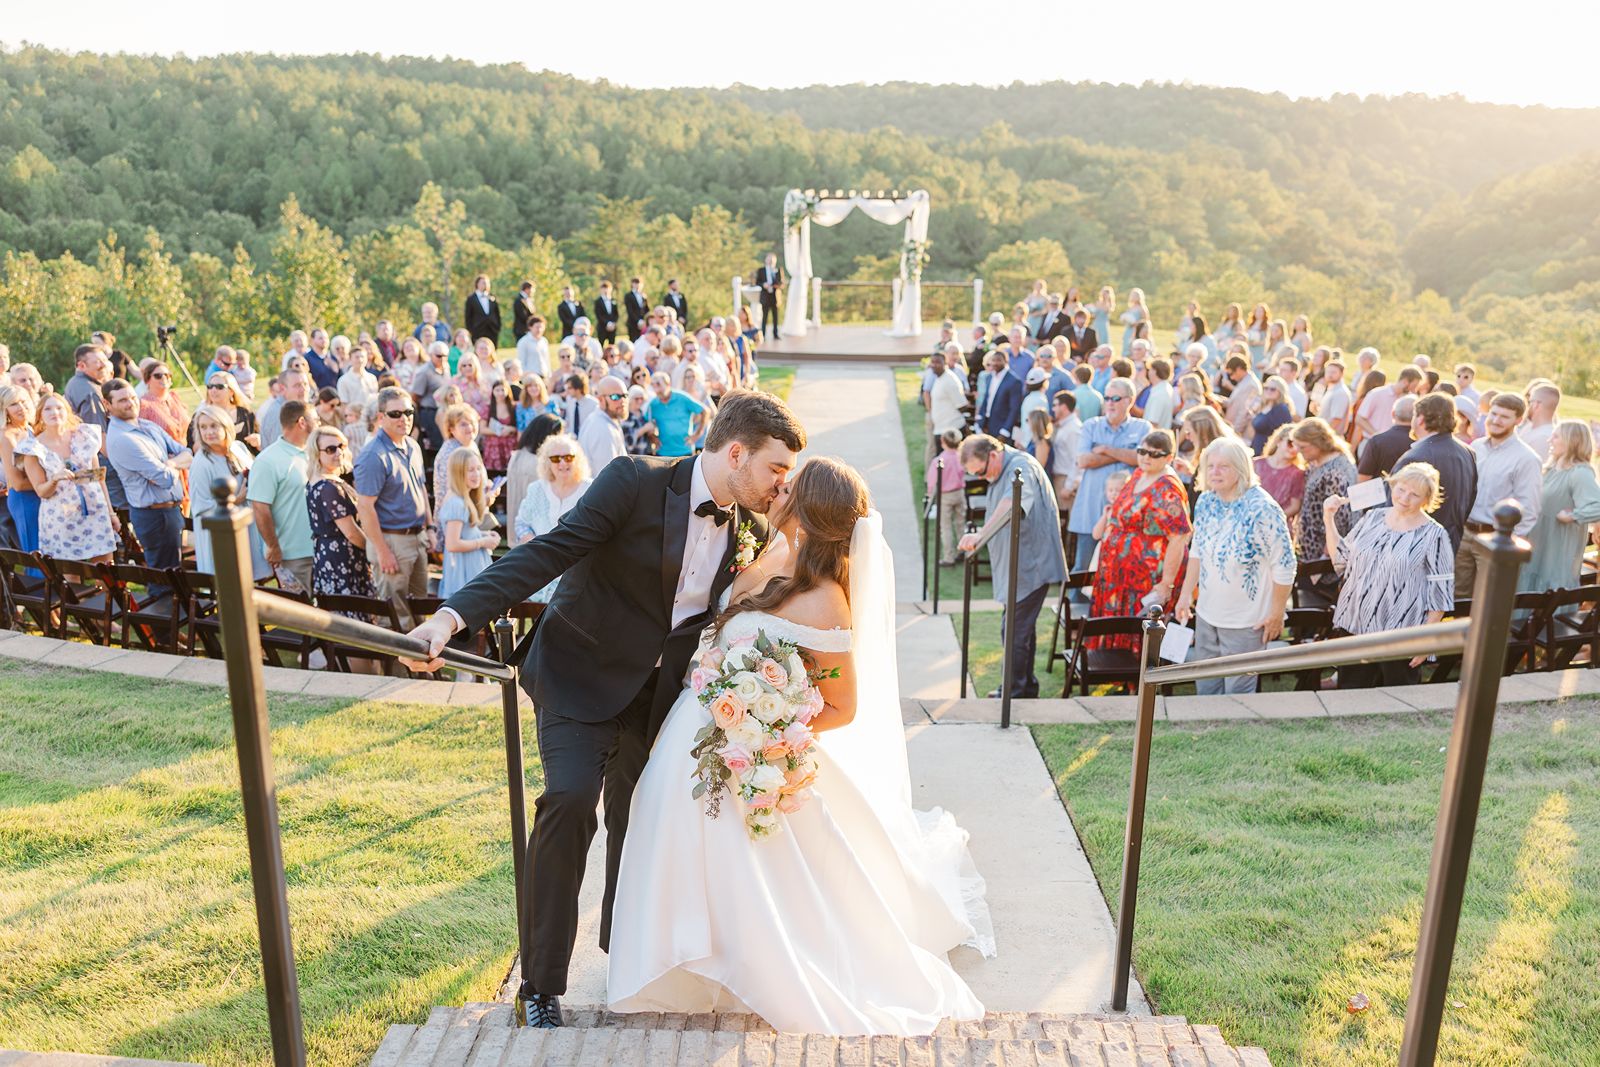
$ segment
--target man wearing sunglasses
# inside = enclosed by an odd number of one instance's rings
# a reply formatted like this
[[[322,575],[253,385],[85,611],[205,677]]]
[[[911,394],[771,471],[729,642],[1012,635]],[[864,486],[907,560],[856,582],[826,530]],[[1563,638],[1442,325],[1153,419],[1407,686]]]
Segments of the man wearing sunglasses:
[[[416,412],[412,397],[404,388],[389,386],[379,391],[377,398],[377,428],[354,461],[354,485],[357,496],[357,520],[365,537],[377,595],[392,600],[404,621],[412,621],[405,597],[428,595],[428,532],[432,519],[420,444],[410,435]]]
[[[582,421],[577,434],[579,443],[588,460],[590,470],[595,476],[615,457],[627,454],[626,439],[621,424],[626,417],[627,387],[621,379],[608,374],[597,383],[594,407]]]

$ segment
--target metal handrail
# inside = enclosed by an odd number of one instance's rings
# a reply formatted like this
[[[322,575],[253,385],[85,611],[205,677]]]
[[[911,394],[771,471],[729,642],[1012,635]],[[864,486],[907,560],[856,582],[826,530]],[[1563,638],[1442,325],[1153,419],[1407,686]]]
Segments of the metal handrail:
[[[1163,685],[1236,674],[1304,670],[1462,651],[1462,672],[1450,742],[1399,1060],[1400,1067],[1422,1067],[1434,1063],[1494,720],[1520,566],[1532,555],[1526,542],[1513,535],[1522,513],[1516,501],[1506,500],[1494,509],[1495,534],[1470,537],[1463,542],[1478,559],[1471,619],[1238,654],[1190,664],[1155,666],[1166,625],[1158,610],[1145,619],[1117,924],[1111,1008],[1126,1011],[1132,960],[1132,946],[1157,695]]]
[[[425,661],[431,659],[429,647],[421,639],[280,596],[266,590],[255,589],[252,596],[255,613],[261,622],[331,642],[385,655]],[[516,673],[513,668],[498,661],[446,646],[437,657],[454,670],[478,674],[502,682],[515,681]]]
[[[1317,643],[1269,648],[1198,661],[1151,668],[1142,673],[1144,682],[1153,685],[1164,686],[1234,675],[1289,672],[1430,655],[1458,653],[1463,649],[1471,620],[1460,619],[1438,623],[1324,640]]]
[[[210,487],[218,505],[201,521],[213,546],[217,611],[229,686],[268,1019],[275,1067],[305,1067],[306,1054],[273,769],[260,636],[262,623],[372,652],[421,660],[429,659],[429,650],[420,640],[254,588],[250,568],[250,510],[235,506],[236,481],[223,477]],[[525,961],[529,926],[525,897],[527,831],[524,768],[516,670],[511,663],[515,631],[507,618],[495,622],[495,637],[506,664],[448,647],[438,657],[453,669],[491,677],[501,682],[512,855],[517,906],[518,946]]]

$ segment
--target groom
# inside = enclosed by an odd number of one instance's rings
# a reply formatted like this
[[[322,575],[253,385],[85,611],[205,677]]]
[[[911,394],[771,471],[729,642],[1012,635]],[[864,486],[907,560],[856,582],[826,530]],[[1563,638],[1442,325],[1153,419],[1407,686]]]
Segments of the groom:
[[[722,398],[701,455],[672,461],[626,455],[607,464],[576,505],[551,532],[513,548],[455,595],[411,634],[426,641],[434,657],[455,633],[473,634],[557,577],[563,578],[538,624],[522,667],[523,684],[535,704],[537,738],[546,786],[536,803],[524,874],[523,929],[519,930],[523,980],[516,1002],[517,1025],[557,1027],[576,937],[579,895],[587,852],[597,828],[596,805],[604,797],[608,857],[599,946],[608,950],[612,906],[632,792],[712,610],[734,575],[733,561],[742,540],[760,549],[767,536],[766,514],[805,445],[805,431],[781,400],[764,392],[734,391]],[[412,669],[432,671],[443,663],[405,661]]]

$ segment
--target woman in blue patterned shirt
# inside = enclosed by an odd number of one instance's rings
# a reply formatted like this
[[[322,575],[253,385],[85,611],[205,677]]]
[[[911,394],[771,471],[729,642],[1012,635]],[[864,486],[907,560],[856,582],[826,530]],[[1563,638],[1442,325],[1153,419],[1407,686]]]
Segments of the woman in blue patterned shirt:
[[[1198,660],[1260,649],[1279,635],[1297,570],[1288,523],[1280,506],[1258,483],[1249,448],[1237,437],[1223,436],[1207,445],[1198,462],[1202,492],[1195,506],[1190,554],[1183,586],[1174,611],[1179,622],[1194,620],[1195,638],[1190,660]],[[1255,674],[1197,681],[1197,693],[1255,693],[1258,681]]]

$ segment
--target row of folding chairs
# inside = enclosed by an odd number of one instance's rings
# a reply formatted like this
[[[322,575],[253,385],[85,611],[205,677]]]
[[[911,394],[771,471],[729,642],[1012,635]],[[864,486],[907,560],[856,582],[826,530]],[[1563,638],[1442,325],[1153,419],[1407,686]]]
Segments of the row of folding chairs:
[[[177,654],[222,657],[214,577],[187,567],[156,569],[136,564],[103,564],[55,559],[42,554],[0,549],[0,626],[65,639],[75,637],[94,644]],[[354,660],[378,660],[387,673],[406,673],[393,658],[273,627],[262,626],[259,637],[266,664],[308,668],[319,650],[332,670],[350,671]],[[310,596],[273,587],[274,594],[351,615],[401,633],[408,628],[397,603],[387,598],[333,595]],[[535,624],[544,605],[524,602],[508,613],[519,639]],[[442,600],[431,596],[406,597],[405,610],[413,618],[423,618],[437,610]],[[483,635],[478,636],[474,651],[493,656]]]
[[[1600,666],[1600,585],[1585,584],[1576,588],[1516,595],[1503,674]],[[1134,616],[1077,617],[1070,592],[1093,587],[1095,571],[1072,572],[1062,586],[1055,608],[1046,670],[1053,672],[1058,662],[1064,667],[1063,698],[1076,686],[1080,695],[1088,695],[1100,686],[1118,686],[1132,691],[1139,679],[1138,652],[1126,647],[1106,647],[1096,638],[1132,637],[1136,646],[1143,633],[1143,620]],[[1294,645],[1324,640],[1334,634],[1332,603],[1337,599],[1337,585],[1329,582],[1334,569],[1328,559],[1302,562],[1286,616],[1283,639]],[[1437,657],[1426,674],[1429,682],[1451,681],[1459,677],[1461,655]],[[1295,689],[1313,692],[1322,686],[1322,671],[1294,671]],[[1471,599],[1461,598],[1447,617],[1470,618]]]

